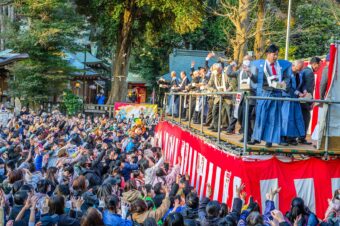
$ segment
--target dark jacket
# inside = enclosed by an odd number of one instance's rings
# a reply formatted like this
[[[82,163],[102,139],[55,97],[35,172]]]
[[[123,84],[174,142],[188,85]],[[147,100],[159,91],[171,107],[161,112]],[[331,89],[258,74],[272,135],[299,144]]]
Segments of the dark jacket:
[[[200,224],[202,226],[221,226],[223,225],[236,226],[239,219],[242,207],[242,200],[239,198],[234,198],[232,210],[227,216],[223,218],[217,217],[211,217],[206,215],[206,207],[210,200],[209,198],[206,198],[201,201],[199,208]]]
[[[11,210],[9,217],[9,220],[15,220],[16,217],[19,213],[23,207],[23,205],[14,205],[12,209]],[[28,222],[29,222],[30,211],[31,210],[27,209],[24,214],[22,218],[23,221]]]
[[[160,205],[161,207],[162,202],[165,197],[165,194],[158,194],[154,196],[153,201],[155,205],[155,206],[157,209]]]
[[[302,81],[300,81],[299,90],[302,94],[306,89],[306,91],[312,95],[313,95],[315,87],[315,76],[312,68],[308,67],[307,67],[303,69],[301,73]]]
[[[138,165],[136,164],[131,164],[126,162],[124,163],[124,167],[121,171],[122,176],[123,175],[125,181],[128,181],[130,179],[130,175],[133,170],[137,170],[138,169]]]
[[[301,78],[300,84],[298,88],[298,91],[302,93],[306,90],[309,93],[313,96],[315,87],[315,76],[313,71],[310,67],[306,67],[306,68],[302,70],[301,75],[302,80]],[[301,106],[302,108],[311,110],[312,103],[301,103]]]
[[[185,221],[187,219],[193,220],[197,220],[199,219],[198,210],[199,209],[194,209],[186,206],[186,208],[185,206],[181,212],[182,215]]]
[[[326,92],[327,88],[328,80],[328,66],[327,66],[323,69],[322,74],[322,78],[320,84],[320,99],[322,99],[322,101],[325,97]]]

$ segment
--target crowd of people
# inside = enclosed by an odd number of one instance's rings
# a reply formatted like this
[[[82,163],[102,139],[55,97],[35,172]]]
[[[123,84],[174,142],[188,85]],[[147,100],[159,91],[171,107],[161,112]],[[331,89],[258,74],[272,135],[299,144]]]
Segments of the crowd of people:
[[[217,132],[219,128],[229,134],[234,134],[237,122],[241,125],[239,133],[243,133],[245,121],[245,96],[276,97],[280,98],[284,97],[295,98],[312,99],[315,88],[315,73],[319,68],[322,62],[319,57],[311,57],[308,67],[304,67],[304,61],[297,60],[292,63],[285,60],[278,60],[279,48],[273,44],[266,49],[266,59],[254,60],[249,55],[245,56],[239,67],[237,62],[233,61],[228,63],[224,62],[214,63],[210,68],[209,60],[214,57],[214,53],[208,53],[205,65],[195,70],[195,62],[191,66],[190,81],[184,70],[180,74],[181,80],[177,78],[176,72],[171,72],[171,81],[167,82],[162,77],[159,82],[161,88],[169,88],[170,94],[166,100],[166,113],[178,118],[181,113],[181,118],[185,121],[191,120],[194,124],[200,124],[203,116],[203,122],[212,132]],[[247,140],[248,144],[253,145],[265,141],[268,148],[274,143],[285,146],[303,144],[311,145],[312,143],[306,140],[306,136],[311,118],[311,111],[314,105],[310,102],[294,102],[265,99],[256,100],[249,98],[249,108]],[[323,77],[320,88],[321,98],[325,97],[328,75],[328,65],[323,70]],[[187,95],[180,95],[177,93],[213,93],[209,95],[192,95],[190,99]],[[235,92],[241,92],[241,102],[236,104],[236,97]],[[221,100],[219,95],[212,95],[217,92],[224,93]],[[218,122],[219,111],[221,116],[220,126]],[[325,61],[330,61],[328,56]],[[243,137],[240,142],[244,141]]]
[[[158,122],[158,116],[150,117],[141,114],[137,117],[126,118],[118,116],[112,119],[104,117],[67,117],[56,111],[47,114],[42,110],[37,114],[25,108],[16,116],[10,119],[0,130],[0,225],[58,226],[124,226],[136,225],[153,226],[157,225],[174,226],[200,225],[204,226],[231,225],[250,226],[261,225],[284,226],[293,225],[314,226],[321,222],[326,225],[339,224],[340,208],[340,189],[335,192],[334,196],[329,202],[329,208],[322,222],[304,205],[304,201],[300,198],[293,199],[291,209],[284,214],[278,210],[273,201],[280,188],[268,191],[264,214],[260,210],[259,204],[250,197],[247,202],[243,184],[237,188],[232,207],[211,199],[211,188],[207,184],[207,197],[200,200],[196,190],[190,184],[188,175],[180,175],[181,156],[175,165],[171,165],[164,159],[163,150],[155,145],[154,129]]]

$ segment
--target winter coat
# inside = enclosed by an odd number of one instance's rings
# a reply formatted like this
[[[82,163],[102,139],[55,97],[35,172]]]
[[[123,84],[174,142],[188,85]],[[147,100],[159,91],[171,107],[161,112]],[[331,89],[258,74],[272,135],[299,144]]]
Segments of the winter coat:
[[[206,207],[210,200],[209,198],[204,198],[201,202],[199,208],[200,225],[203,226],[214,226],[231,225],[236,226],[239,219],[242,207],[242,200],[239,198],[234,198],[233,203],[232,210],[227,216],[222,218],[218,217],[211,217],[206,215]]]
[[[133,213],[132,215],[132,219],[136,222],[141,224],[148,218],[154,218],[156,221],[157,222],[162,219],[162,218],[170,207],[170,201],[169,197],[166,197],[163,201],[161,206],[155,210],[149,210],[142,213]]]
[[[131,220],[127,220],[122,218],[120,215],[109,212],[111,211],[105,210],[103,213],[103,221],[106,226],[132,226],[133,224]]]

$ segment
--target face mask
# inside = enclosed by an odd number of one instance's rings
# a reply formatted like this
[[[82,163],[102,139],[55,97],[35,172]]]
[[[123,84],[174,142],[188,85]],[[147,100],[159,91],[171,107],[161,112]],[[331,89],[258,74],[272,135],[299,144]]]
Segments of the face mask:
[[[5,170],[4,168],[0,168],[0,173],[1,177],[3,174],[4,176]]]

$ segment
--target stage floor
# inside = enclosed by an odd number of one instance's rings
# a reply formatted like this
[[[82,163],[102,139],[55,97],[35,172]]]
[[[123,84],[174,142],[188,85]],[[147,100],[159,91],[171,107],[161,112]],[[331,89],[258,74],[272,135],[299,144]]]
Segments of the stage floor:
[[[296,154],[319,155],[324,155],[326,151],[322,150],[318,150],[312,145],[302,145],[300,144],[296,146],[288,145],[290,146],[282,146],[274,144],[271,148],[265,147],[265,141],[257,145],[248,145],[247,148],[248,153],[277,153]],[[239,149],[243,147],[243,143],[239,142],[243,135],[239,134],[227,134],[223,129],[220,135],[220,140],[232,145],[233,145]],[[191,123],[190,128],[196,130],[198,135],[208,136],[217,139],[219,133],[208,130],[208,127],[203,127],[203,135],[201,129],[201,124],[195,124]],[[335,150],[329,150],[328,153],[330,155],[340,155],[340,149]],[[189,122],[183,122],[182,120],[181,124],[185,127],[189,127]],[[179,123],[179,118],[174,118],[175,123]],[[171,117],[167,117],[166,120],[171,121]],[[312,141],[308,135],[307,140]],[[235,129],[238,131],[238,128]]]

